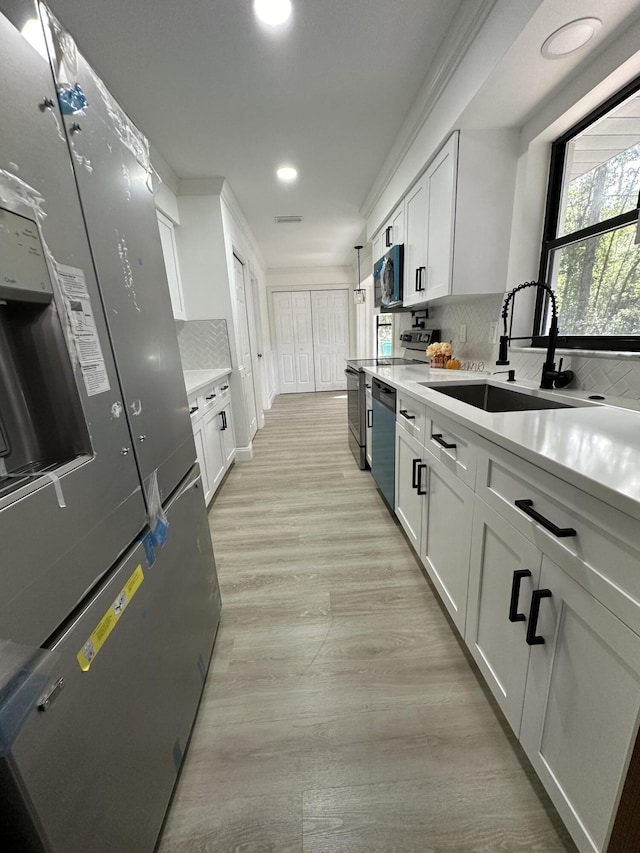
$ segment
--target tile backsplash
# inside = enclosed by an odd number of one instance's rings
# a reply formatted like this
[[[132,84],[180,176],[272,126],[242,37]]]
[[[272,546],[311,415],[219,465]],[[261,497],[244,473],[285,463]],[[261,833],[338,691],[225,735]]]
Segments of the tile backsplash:
[[[231,358],[228,333],[226,320],[222,319],[206,320],[176,321],[176,328],[181,359],[184,370],[192,370],[231,367]]]
[[[483,370],[490,373],[500,369],[495,364],[499,347],[489,341],[489,324],[499,321],[503,298],[502,294],[458,301],[445,305],[430,306],[427,326],[441,329],[441,339],[452,343],[454,353],[468,369]],[[640,355],[621,358],[612,353],[604,355],[578,354],[563,355],[563,369],[572,369],[576,375],[570,387],[590,392],[640,401]],[[535,381],[540,377],[545,354],[539,350],[530,353],[510,348],[509,354],[510,368],[516,369],[516,378]],[[411,314],[399,314],[396,334],[411,327]],[[405,355],[427,361],[426,356],[423,352],[406,350]],[[460,341],[460,328],[466,324],[466,342]],[[556,365],[560,356],[556,354]]]

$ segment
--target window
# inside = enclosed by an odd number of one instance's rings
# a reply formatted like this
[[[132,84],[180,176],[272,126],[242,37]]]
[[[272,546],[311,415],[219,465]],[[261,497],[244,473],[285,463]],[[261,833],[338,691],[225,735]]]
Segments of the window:
[[[392,355],[393,343],[393,335],[392,314],[377,314],[376,319],[376,357],[387,357]]]
[[[573,128],[553,144],[540,274],[540,280],[548,282],[556,293],[558,304],[559,345],[563,347],[593,349],[640,350],[640,255],[638,215],[640,183],[640,79],[636,81]],[[550,318],[547,301],[540,290],[536,311],[533,345],[543,346]]]

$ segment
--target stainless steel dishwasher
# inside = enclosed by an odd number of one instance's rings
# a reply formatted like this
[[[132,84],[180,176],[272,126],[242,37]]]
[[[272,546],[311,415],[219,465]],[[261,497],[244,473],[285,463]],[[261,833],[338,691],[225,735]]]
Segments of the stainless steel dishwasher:
[[[373,449],[372,474],[380,491],[391,510],[395,510],[395,432],[396,390],[378,379],[374,378],[372,392],[373,420],[372,441]]]

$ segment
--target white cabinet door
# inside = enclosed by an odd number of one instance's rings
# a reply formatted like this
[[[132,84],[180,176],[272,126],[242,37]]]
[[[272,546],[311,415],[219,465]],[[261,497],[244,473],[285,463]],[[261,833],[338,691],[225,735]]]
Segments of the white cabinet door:
[[[503,518],[476,497],[474,511],[465,640],[472,655],[509,723],[517,735],[520,730],[529,656],[529,647],[526,642],[527,620],[530,609],[532,591],[538,587],[542,555],[540,551]]]
[[[366,391],[365,397],[366,399],[366,461],[371,469],[372,464],[372,432],[373,416],[372,393],[369,386]]]
[[[409,305],[425,300],[424,288],[426,268],[425,252],[426,244],[427,187],[425,178],[421,178],[411,191],[407,194],[405,219],[406,223],[406,238],[404,250],[404,288],[403,305]]]
[[[548,558],[544,556],[539,588],[552,594],[539,602],[539,613],[533,628],[542,642],[531,646],[531,650],[520,739],[529,758],[581,851],[600,851],[605,848],[630,751],[635,741],[640,707],[640,638]]]
[[[348,291],[344,290],[336,291],[329,290],[325,291],[311,291],[311,303],[315,383],[315,391],[345,390],[346,386],[344,367],[345,362],[348,357]]]
[[[219,412],[213,411],[203,415],[204,444],[207,473],[211,494],[215,492],[225,472],[225,465],[220,430],[222,422]]]
[[[405,224],[405,204],[403,200],[397,207],[392,214],[388,223],[391,228],[390,232],[387,232],[390,238],[390,245],[404,244],[406,239]]]
[[[428,466],[426,484],[423,476],[422,484],[427,489],[426,507],[422,525],[422,541],[420,555],[425,568],[438,590],[443,602],[460,633],[464,636],[466,617],[470,551],[474,493],[440,462],[434,459]]]
[[[229,467],[235,456],[236,449],[231,404],[230,402],[221,410],[220,415],[222,422],[221,427],[221,431],[223,454],[223,458],[225,469]]]
[[[159,211],[156,211],[162,250],[166,271],[174,319],[181,320],[186,319],[178,261],[174,227],[174,223]]]
[[[207,465],[207,460],[205,450],[205,445],[203,421],[200,418],[193,426],[194,439],[198,464],[200,469],[202,480],[205,503],[208,503],[213,493],[209,481]]]
[[[424,463],[424,448],[397,423],[396,427],[395,492],[395,512],[408,538],[416,553],[420,553],[422,523],[426,491],[424,487],[427,477],[427,467]]]
[[[457,154],[457,137],[455,133],[448,141],[427,169],[425,175],[427,195],[426,232],[426,253],[427,263],[425,300],[449,295],[451,288],[455,206]],[[483,213],[478,211],[479,217]]]
[[[371,272],[373,275],[373,269],[384,253],[385,252],[384,245],[384,228],[372,238],[372,259],[373,267]]]

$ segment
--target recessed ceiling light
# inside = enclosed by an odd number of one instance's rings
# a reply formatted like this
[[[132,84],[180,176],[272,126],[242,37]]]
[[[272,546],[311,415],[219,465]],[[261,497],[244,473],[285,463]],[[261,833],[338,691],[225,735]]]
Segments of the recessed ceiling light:
[[[279,180],[285,183],[290,183],[296,180],[298,176],[298,172],[295,168],[288,166],[284,166],[279,168],[278,168],[276,173]]]
[[[555,31],[546,39],[541,48],[541,55],[548,59],[555,59],[562,58],[571,54],[585,46],[602,26],[601,20],[593,17],[586,17],[569,22]]]
[[[254,0],[254,11],[257,17],[263,22],[271,26],[277,26],[282,24],[290,18],[292,11],[292,7],[291,0]]]

